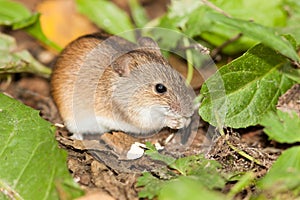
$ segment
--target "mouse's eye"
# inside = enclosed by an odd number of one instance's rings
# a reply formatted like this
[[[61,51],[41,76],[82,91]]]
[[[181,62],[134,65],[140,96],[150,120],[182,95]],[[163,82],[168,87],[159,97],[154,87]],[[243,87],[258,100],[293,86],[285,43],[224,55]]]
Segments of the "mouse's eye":
[[[167,90],[167,89],[163,84],[159,83],[160,84],[156,84],[155,87],[156,92],[161,94],[166,92]]]

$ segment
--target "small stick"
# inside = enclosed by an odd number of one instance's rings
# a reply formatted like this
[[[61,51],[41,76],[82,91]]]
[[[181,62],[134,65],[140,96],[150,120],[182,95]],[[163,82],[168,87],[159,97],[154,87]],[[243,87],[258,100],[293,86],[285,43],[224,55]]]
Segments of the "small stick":
[[[212,3],[206,0],[201,0],[203,4],[204,4],[220,13],[226,16],[227,17],[232,17],[230,15],[220,8],[216,6]]]
[[[193,49],[200,52],[200,53],[204,55],[208,55],[210,54],[210,50],[206,47],[201,45],[202,44],[196,43],[198,44],[191,44],[187,46],[181,47],[180,47],[177,49],[184,50]]]
[[[238,34],[232,38],[230,38],[230,39],[226,41],[222,44],[216,48],[212,51],[211,56],[213,58],[215,58],[220,51],[227,46],[237,40],[243,36],[243,35],[244,34],[240,33]]]

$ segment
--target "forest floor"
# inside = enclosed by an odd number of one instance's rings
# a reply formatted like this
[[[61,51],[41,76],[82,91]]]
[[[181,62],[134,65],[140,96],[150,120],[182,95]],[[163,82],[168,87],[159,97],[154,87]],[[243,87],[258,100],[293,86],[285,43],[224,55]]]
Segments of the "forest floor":
[[[224,172],[245,172],[251,170],[256,172],[257,176],[264,175],[273,162],[284,148],[275,143],[270,142],[263,132],[262,127],[253,127],[245,129],[233,130],[227,130],[231,137],[219,137],[219,134],[214,127],[209,127],[207,123],[199,119],[199,127],[194,132],[189,144],[183,148],[178,148],[176,136],[169,141],[170,137],[175,135],[171,131],[166,129],[152,137],[145,139],[137,139],[120,132],[108,133],[103,135],[87,136],[88,140],[81,141],[69,139],[70,133],[63,128],[57,127],[56,137],[60,147],[65,149],[69,154],[67,163],[70,172],[74,178],[88,192],[106,193],[116,199],[137,199],[137,194],[139,190],[135,185],[138,176],[145,170],[153,172],[163,165],[159,162],[155,162],[146,156],[136,160],[130,160],[126,159],[126,155],[132,144],[136,142],[144,143],[147,141],[156,144],[158,143],[165,148],[164,153],[179,157],[204,153],[205,157],[217,160],[223,165]],[[40,111],[41,116],[54,124],[63,124],[56,107],[51,97],[50,86],[50,80],[33,75],[27,74],[19,74],[14,76],[12,81],[8,86],[5,82],[1,84],[1,91]],[[259,160],[262,165],[258,165],[242,156],[231,148],[228,144],[228,141],[239,149],[245,151],[254,158]],[[16,37],[29,37],[21,32],[16,34]],[[40,53],[45,53],[42,47]]]

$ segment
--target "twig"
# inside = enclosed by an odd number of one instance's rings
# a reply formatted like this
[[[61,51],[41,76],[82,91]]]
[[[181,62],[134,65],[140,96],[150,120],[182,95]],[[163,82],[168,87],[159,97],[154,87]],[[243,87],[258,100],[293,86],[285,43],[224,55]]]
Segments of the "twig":
[[[244,34],[240,33],[235,36],[226,41],[222,44],[216,48],[212,51],[211,56],[213,58],[215,58],[220,51],[224,48],[230,44],[234,42],[243,36],[243,35]]]
[[[178,49],[183,50],[193,49],[200,52],[200,53],[204,55],[208,55],[210,54],[210,50],[206,47],[201,45],[202,44],[196,43],[198,44],[191,44],[183,47],[179,47]]]
[[[212,3],[206,0],[201,0],[203,3],[204,4],[220,13],[226,16],[227,17],[232,17],[230,15],[220,8],[216,6]]]
[[[300,67],[300,63],[296,61],[292,61],[292,64],[295,66],[297,66],[295,67],[299,69]]]

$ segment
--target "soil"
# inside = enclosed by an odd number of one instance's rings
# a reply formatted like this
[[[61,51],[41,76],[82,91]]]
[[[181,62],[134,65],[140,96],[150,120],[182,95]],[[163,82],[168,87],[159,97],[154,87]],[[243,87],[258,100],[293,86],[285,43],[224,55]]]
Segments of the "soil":
[[[191,127],[190,137],[184,146],[177,146],[178,142],[182,143],[179,133],[175,133],[167,129],[163,130],[158,134],[148,139],[139,139],[131,137],[124,133],[120,132],[109,133],[102,135],[87,135],[84,141],[73,140],[68,136],[72,135],[60,125],[63,124],[55,105],[52,100],[50,93],[49,79],[43,78],[30,74],[17,74],[12,76],[12,81],[5,81],[0,82],[0,87],[1,91],[19,100],[25,104],[35,109],[40,110],[40,115],[45,119],[57,125],[56,138],[60,148],[65,149],[68,153],[68,157],[67,164],[70,172],[74,178],[86,192],[86,196],[79,198],[84,200],[91,199],[138,199],[138,192],[140,188],[136,187],[136,182],[141,173],[146,170],[155,173],[157,169],[161,168],[164,164],[160,162],[152,160],[146,156],[133,160],[128,159],[127,154],[132,145],[136,142],[142,143],[149,142],[163,146],[162,153],[178,157],[204,153],[205,157],[219,161],[222,165],[225,172],[243,172],[251,170],[259,177],[263,176],[285,147],[269,140],[263,132],[262,126],[250,127],[246,129],[231,130],[225,130],[225,136],[221,136],[214,127],[211,127],[200,119],[196,117],[194,120],[198,127]],[[16,38],[20,49],[27,49],[41,62],[51,67],[57,56],[51,52],[45,49],[38,43],[24,32],[7,30],[5,31]],[[158,1],[144,0],[143,3],[152,17],[162,14],[166,8],[166,1]],[[285,96],[280,99],[278,107],[282,107],[285,109],[293,108],[291,100],[300,98]],[[255,160],[250,160],[239,154],[231,146],[244,151]],[[39,1],[24,0],[27,6],[33,9]],[[290,93],[292,95],[299,94],[300,87],[296,85]],[[129,8],[121,1],[116,0],[117,4],[125,9]],[[242,195],[246,196],[249,191],[244,191]],[[299,114],[299,103],[295,103],[297,107]],[[195,88],[199,89],[199,84]]]

